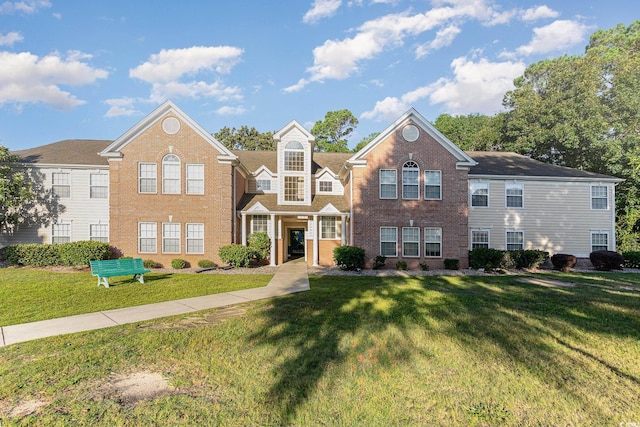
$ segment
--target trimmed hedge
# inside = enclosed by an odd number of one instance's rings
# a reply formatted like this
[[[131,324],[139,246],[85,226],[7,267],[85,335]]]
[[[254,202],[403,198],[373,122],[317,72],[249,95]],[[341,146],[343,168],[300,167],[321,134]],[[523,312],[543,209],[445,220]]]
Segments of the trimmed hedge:
[[[212,268],[217,267],[216,263],[213,262],[213,261],[205,259],[203,259],[198,261],[198,266],[201,268]]]
[[[448,259],[444,259],[444,268],[447,270],[459,270],[459,259],[447,258]]]
[[[174,259],[172,259],[171,264],[172,268],[177,269],[183,269],[187,267],[188,263],[184,259],[176,258]]]
[[[622,270],[625,263],[624,257],[620,254],[616,252],[612,251],[602,250],[604,251],[597,251],[591,252],[589,258],[593,266],[598,270],[604,271],[615,270]]]
[[[629,251],[627,252],[623,252],[622,255],[624,257],[625,261],[625,267],[630,268],[640,268],[640,251]]]
[[[520,250],[506,251],[490,248],[477,248],[469,252],[469,263],[471,268],[478,269],[492,270],[497,269],[530,269],[537,268],[545,262],[549,255],[548,252],[536,250]]]
[[[103,260],[111,258],[111,248],[108,243],[97,242],[93,241],[79,241],[75,242],[58,244],[23,244],[11,245],[3,248],[4,259],[11,265],[34,266],[36,267],[51,266],[88,266],[90,260]]]
[[[566,254],[554,254],[551,258],[551,262],[554,268],[554,269],[566,272],[570,271],[577,263],[577,259],[574,255]]]
[[[269,255],[271,244],[268,234],[265,232],[257,232],[255,233],[251,233],[248,237],[248,246],[253,250],[255,258],[259,261],[266,259],[270,256]]]
[[[363,268],[365,264],[365,249],[358,247],[345,245],[334,248],[333,255],[335,264],[342,270],[358,270]]]
[[[240,244],[232,244],[224,246],[219,249],[219,256],[222,261],[235,268],[248,266],[255,255],[253,249],[247,246],[244,246]]]

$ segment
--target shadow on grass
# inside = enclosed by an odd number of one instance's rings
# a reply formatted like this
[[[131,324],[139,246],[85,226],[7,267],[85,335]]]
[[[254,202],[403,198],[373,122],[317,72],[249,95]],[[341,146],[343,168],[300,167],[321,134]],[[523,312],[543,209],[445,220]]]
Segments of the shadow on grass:
[[[594,369],[603,369],[637,387],[640,383],[638,367],[615,365],[618,360],[608,361],[584,337],[585,333],[608,337],[640,339],[640,288],[623,289],[628,283],[567,276],[560,279],[592,282],[572,288],[550,288],[514,282],[510,277],[444,277],[427,276],[408,279],[396,277],[311,277],[311,291],[275,299],[263,313],[265,324],[251,339],[255,344],[276,345],[282,355],[273,371],[276,380],[265,398],[281,410],[280,416],[283,423],[291,422],[300,406],[308,399],[330,367],[345,363],[356,352],[367,352],[362,348],[345,348],[344,341],[354,336],[380,336],[391,327],[400,332],[401,339],[382,343],[393,364],[414,358],[416,346],[411,341],[412,331],[419,328],[454,339],[485,360],[493,357],[514,363],[555,389],[561,388],[582,402],[584,389],[570,381],[582,382],[592,374]],[[579,369],[583,376],[577,379],[574,369]],[[380,341],[368,345],[380,346]]]

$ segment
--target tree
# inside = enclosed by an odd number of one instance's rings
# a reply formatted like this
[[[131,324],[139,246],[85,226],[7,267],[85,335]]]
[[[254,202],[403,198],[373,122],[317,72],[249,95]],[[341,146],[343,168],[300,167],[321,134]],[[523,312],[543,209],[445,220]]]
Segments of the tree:
[[[361,140],[356,146],[353,150],[353,152],[357,152],[361,150],[363,148],[380,134],[380,132],[374,132],[372,133],[371,133],[367,136],[361,139]]]
[[[25,172],[13,169],[8,163],[15,162],[19,160],[18,156],[11,155],[8,149],[4,146],[0,146],[0,233],[8,233],[12,232],[14,228],[22,222],[21,209],[27,202],[33,201],[35,197],[30,183]]]
[[[451,141],[463,150],[494,151],[501,149],[501,125],[504,115],[489,116],[474,114],[456,116],[452,116],[448,114],[442,114],[435,121],[434,126]]]
[[[261,133],[253,127],[242,126],[240,129],[232,128],[225,126],[218,132],[213,134],[214,137],[226,147],[232,150],[247,150],[251,151],[258,150],[274,150],[276,149],[273,137],[273,132],[269,132]]]
[[[347,109],[335,111],[330,111],[326,113],[324,120],[320,120],[316,122],[310,132],[316,137],[316,143],[315,150],[322,152],[349,152],[347,145],[347,141],[349,137],[353,132],[358,123],[357,118]]]

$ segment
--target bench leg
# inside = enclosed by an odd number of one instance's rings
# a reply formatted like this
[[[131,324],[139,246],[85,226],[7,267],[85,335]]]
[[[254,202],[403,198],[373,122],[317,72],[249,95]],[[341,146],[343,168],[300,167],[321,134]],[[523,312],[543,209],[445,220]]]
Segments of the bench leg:
[[[144,278],[143,274],[134,274],[132,281],[138,280],[141,284],[144,284]]]
[[[106,277],[98,277],[98,286],[103,285],[106,287],[104,288],[109,288],[108,278]]]

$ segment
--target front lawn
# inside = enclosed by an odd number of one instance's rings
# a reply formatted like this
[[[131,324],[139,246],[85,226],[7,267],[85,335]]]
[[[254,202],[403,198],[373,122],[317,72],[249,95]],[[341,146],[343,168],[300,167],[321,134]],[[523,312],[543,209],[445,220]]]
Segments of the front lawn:
[[[216,310],[35,341],[0,348],[0,424],[5,425],[305,425],[398,425],[532,426],[547,425],[613,426],[640,422],[640,274],[551,274],[532,277],[571,282],[564,286],[517,282],[518,276],[486,277],[310,277],[311,291]],[[135,399],[117,387],[126,379],[146,377],[166,378],[168,388],[146,398]]]
[[[88,272],[77,272],[67,273],[25,268],[2,268],[0,272],[0,326],[5,326],[54,318],[172,300],[232,291],[257,287],[266,286],[272,276],[268,275],[235,275],[154,273],[145,274],[145,284],[131,281],[131,275],[111,278],[109,288],[97,287],[97,279]]]

